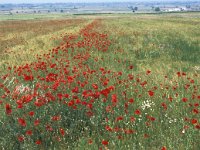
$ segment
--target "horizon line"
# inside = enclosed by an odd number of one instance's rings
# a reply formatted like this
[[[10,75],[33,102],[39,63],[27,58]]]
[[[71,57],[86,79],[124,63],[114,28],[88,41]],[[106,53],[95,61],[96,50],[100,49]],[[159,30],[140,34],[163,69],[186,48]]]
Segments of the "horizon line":
[[[156,0],[136,0],[134,1],[116,1],[118,2],[114,1],[110,1],[94,2],[21,2],[19,3],[15,2],[1,3],[0,1],[0,4],[77,4],[92,3],[128,3],[143,2],[147,2],[145,3],[152,2],[158,2],[162,3],[165,2],[163,3],[174,2],[189,2],[187,1],[192,2],[198,2],[198,0],[180,0],[182,1],[178,0],[166,0],[162,1]]]

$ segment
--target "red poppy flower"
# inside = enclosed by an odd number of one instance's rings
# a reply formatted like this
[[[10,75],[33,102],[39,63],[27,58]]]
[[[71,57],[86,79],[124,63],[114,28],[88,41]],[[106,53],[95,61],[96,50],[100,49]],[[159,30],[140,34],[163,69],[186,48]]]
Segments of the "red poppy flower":
[[[117,97],[117,96],[118,95],[114,94],[110,97],[112,97],[112,103],[117,103],[118,102]]]
[[[196,129],[200,129],[200,124],[199,124],[195,126]]]
[[[118,72],[118,75],[121,76],[122,74],[122,72]]]
[[[69,94],[65,94],[63,95],[65,98],[69,98],[70,97]]]
[[[107,131],[112,131],[112,128],[110,126],[106,125],[105,128]]]
[[[111,86],[107,88],[111,91],[115,89],[115,87],[113,86]]]
[[[110,90],[108,88],[101,91],[102,96],[103,94],[106,98],[110,92]]]
[[[79,89],[78,87],[74,87],[76,88],[72,89],[73,94],[74,93],[78,93]]]
[[[149,135],[145,133],[144,136],[144,138],[148,138],[149,136]]]
[[[29,103],[33,98],[33,96],[31,95],[26,95],[22,97],[21,100],[25,103]]]
[[[104,145],[108,145],[110,143],[108,141],[104,140],[102,140],[102,144]]]
[[[46,125],[46,130],[49,131],[53,131],[53,129],[50,125]]]
[[[88,144],[92,144],[93,143],[92,139],[89,139],[88,142]]]
[[[53,116],[51,119],[54,121],[59,121],[61,118],[61,116]]]
[[[172,102],[173,98],[171,96],[167,99],[171,102]]]
[[[18,140],[19,142],[23,142],[25,138],[24,137],[23,135],[19,136],[18,135]]]
[[[92,84],[92,86],[94,89],[98,89],[98,85],[96,84]]]
[[[58,93],[57,96],[59,100],[62,100],[63,94],[62,93]]]
[[[182,98],[183,103],[184,102],[187,102],[188,100],[188,99],[184,97],[185,98]]]
[[[167,106],[166,103],[163,102],[161,105],[165,110],[167,110]]]
[[[27,81],[32,81],[33,80],[33,76],[31,75],[27,76],[29,75],[24,75],[24,80]]]
[[[186,76],[186,73],[183,72],[182,75],[185,76]]]
[[[139,84],[143,87],[147,84],[147,81],[145,81]]]
[[[21,126],[25,127],[26,125],[26,121],[22,118],[18,118],[18,122]]]
[[[149,70],[147,70],[146,73],[148,75],[152,72]]]
[[[152,91],[148,91],[149,96],[154,96],[154,92]]]
[[[178,77],[182,76],[181,75],[181,73],[179,72],[177,72]]]
[[[57,64],[52,64],[50,67],[50,68],[54,68],[56,65]]]
[[[153,121],[157,120],[153,117],[148,118],[152,121]]]
[[[106,112],[110,112],[112,109],[112,107],[110,106],[106,106]]]
[[[26,135],[31,136],[33,134],[32,130],[27,130],[26,133]]]
[[[34,112],[32,111],[30,111],[29,114],[29,116],[33,117],[34,116]]]
[[[42,143],[41,140],[37,140],[35,143],[38,145],[40,145]]]
[[[76,99],[75,102],[76,104],[80,104],[81,102],[81,100],[80,99]]]
[[[194,80],[190,80],[190,83],[194,83]]]
[[[6,104],[5,109],[6,107],[6,114],[9,115],[12,113],[11,105],[10,104]]]
[[[86,115],[89,117],[91,117],[95,114],[91,111],[87,111],[89,112],[86,112]]]
[[[36,119],[34,122],[34,126],[38,126],[40,122],[39,119]]]
[[[68,106],[71,107],[74,105],[74,100],[72,100],[68,102]]]
[[[141,112],[138,108],[136,111],[135,109],[135,114],[138,115],[142,114],[141,113]]]
[[[133,122],[135,121],[135,118],[134,117],[130,117],[130,121]]]
[[[199,103],[195,103],[194,105],[195,107],[199,107]]]
[[[63,137],[65,134],[65,133],[64,129],[60,128],[60,132]]]
[[[116,122],[117,121],[123,120],[123,118],[124,117],[120,116],[116,118]]]
[[[134,99],[132,97],[130,100],[129,98],[129,103],[134,103]]]
[[[191,122],[192,124],[196,124],[198,122],[197,119],[192,119]]]
[[[135,77],[131,74],[128,75],[129,79],[129,80],[133,80],[134,78]]]
[[[160,149],[162,150],[166,150],[168,149],[164,146]]]
[[[93,108],[93,104],[89,103],[88,105],[87,103],[87,108],[92,109]]]
[[[193,112],[194,114],[198,114],[199,112],[199,110],[195,108],[194,107]]]
[[[130,68],[128,69],[133,69],[133,65],[132,65],[128,67]]]

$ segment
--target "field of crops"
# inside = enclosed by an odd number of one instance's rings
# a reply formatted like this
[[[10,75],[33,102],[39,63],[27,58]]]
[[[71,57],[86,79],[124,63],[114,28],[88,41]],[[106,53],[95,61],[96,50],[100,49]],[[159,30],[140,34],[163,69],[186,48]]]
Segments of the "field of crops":
[[[0,149],[27,149],[34,150],[39,149],[44,150],[48,149],[107,150],[159,150],[199,150],[200,146],[200,61],[200,13],[171,14],[135,14],[81,16],[71,19],[48,20],[0,21],[1,36],[0,43],[0,88]]]

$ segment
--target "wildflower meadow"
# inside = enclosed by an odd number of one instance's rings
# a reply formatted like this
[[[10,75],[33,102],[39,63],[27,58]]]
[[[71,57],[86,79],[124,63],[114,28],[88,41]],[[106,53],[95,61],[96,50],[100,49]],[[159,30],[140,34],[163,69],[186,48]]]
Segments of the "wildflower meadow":
[[[138,150],[142,149],[147,150],[196,150],[200,149],[200,118],[199,114],[200,100],[200,71],[194,67],[199,65],[200,60],[199,55],[199,31],[199,19],[193,18],[193,24],[189,24],[186,28],[181,16],[178,20],[165,16],[165,21],[155,15],[141,15],[134,18],[122,15],[117,17],[113,15],[109,18],[100,16],[95,19],[89,17],[87,21],[83,19],[74,23],[84,24],[76,32],[59,35],[59,40],[48,50],[42,53],[37,53],[37,49],[33,49],[35,56],[29,53],[27,63],[16,64],[11,62],[1,70],[0,87],[0,149],[4,150],[11,149],[16,150],[20,149],[41,150],[73,149],[100,150]],[[46,46],[51,41],[55,41],[56,37],[48,39],[45,44]],[[167,25],[170,29],[164,28]],[[30,60],[32,56],[34,60]]]

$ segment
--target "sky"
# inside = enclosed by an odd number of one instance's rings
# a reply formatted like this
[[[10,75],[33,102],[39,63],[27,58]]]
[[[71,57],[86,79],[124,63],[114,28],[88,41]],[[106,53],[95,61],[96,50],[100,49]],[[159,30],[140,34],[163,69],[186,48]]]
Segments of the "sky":
[[[128,2],[143,1],[157,1],[161,2],[172,1],[193,1],[191,0],[0,0],[0,4],[11,3],[52,3],[67,2],[65,3],[70,2],[76,3],[81,2],[79,3],[86,2]],[[200,0],[196,0],[196,1],[200,1]]]

